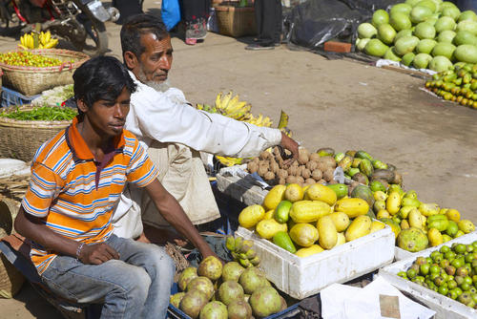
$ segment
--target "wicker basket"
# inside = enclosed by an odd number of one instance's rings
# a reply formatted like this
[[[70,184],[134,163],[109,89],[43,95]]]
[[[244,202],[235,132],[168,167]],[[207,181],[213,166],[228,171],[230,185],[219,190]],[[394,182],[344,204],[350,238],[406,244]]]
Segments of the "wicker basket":
[[[37,50],[30,50],[32,53],[58,59],[66,62],[60,66],[44,67],[14,66],[2,63],[0,63],[0,68],[4,71],[3,80],[4,84],[16,90],[25,95],[29,96],[41,93],[43,91],[54,87],[73,83],[72,75],[77,68],[90,57],[84,53],[66,50],[54,49],[39,49]],[[71,64],[70,60],[76,61]]]
[[[1,98],[2,90],[2,82],[3,72],[1,68],[0,71],[0,96]]]
[[[36,151],[43,143],[51,138],[61,130],[71,124],[71,121],[25,121],[12,119],[4,117],[0,117],[0,157],[7,158],[13,158],[22,160],[26,162],[31,161]],[[10,112],[14,111],[18,108],[16,106],[5,108],[4,112]],[[20,110],[28,110],[34,107],[30,105],[19,107]]]
[[[0,251],[0,298],[12,298],[20,289],[25,279],[23,275],[12,265],[4,255]],[[0,201],[0,239],[3,237],[14,233],[13,222],[20,206],[20,202],[3,197]]]
[[[215,7],[219,32],[221,34],[234,37],[239,37],[257,34],[256,24],[254,12],[254,7],[238,7],[237,2],[222,2]]]

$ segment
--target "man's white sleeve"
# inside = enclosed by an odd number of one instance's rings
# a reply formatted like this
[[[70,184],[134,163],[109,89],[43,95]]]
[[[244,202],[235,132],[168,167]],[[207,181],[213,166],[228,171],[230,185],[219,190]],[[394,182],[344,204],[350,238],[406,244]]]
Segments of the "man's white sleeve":
[[[262,127],[234,120],[218,114],[212,114],[197,110],[184,102],[180,103],[168,96],[152,90],[146,94],[141,94],[141,99],[133,99],[136,116],[135,122],[143,136],[165,143],[167,142],[182,143],[196,150],[221,155],[235,157],[249,157],[256,156],[265,149],[280,144],[282,136],[280,130]]]

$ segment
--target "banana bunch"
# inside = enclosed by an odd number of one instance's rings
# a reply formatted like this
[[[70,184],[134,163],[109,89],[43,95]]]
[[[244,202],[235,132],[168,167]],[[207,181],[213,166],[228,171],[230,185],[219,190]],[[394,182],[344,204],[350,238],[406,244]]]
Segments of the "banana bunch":
[[[231,253],[235,261],[239,262],[242,266],[247,268],[260,265],[260,258],[252,248],[254,242],[250,240],[245,240],[240,237],[235,238],[232,236],[228,236],[226,239],[226,248],[231,251]]]
[[[198,110],[202,110],[209,113],[218,113],[217,108],[208,104],[197,104],[196,107]]]
[[[45,32],[41,31],[40,33],[34,31],[29,34],[25,34],[19,38],[21,43],[17,45],[23,49],[41,49],[46,48],[44,49],[52,48],[56,47],[58,43],[58,39],[51,38],[51,34],[49,30]]]
[[[253,124],[257,126],[267,127],[271,127],[273,123],[271,119],[267,116],[264,116],[261,114],[260,113],[258,117],[255,117],[251,114],[249,119],[248,119],[244,121]]]
[[[219,93],[216,98],[215,107],[219,113],[225,116],[238,120],[247,120],[251,115],[250,111],[252,106],[244,101],[240,101],[238,95],[233,97],[232,91],[228,91],[230,92],[226,94]]]
[[[236,165],[241,165],[243,160],[242,158],[238,158],[226,157],[216,155],[215,158],[223,165],[228,167]]]

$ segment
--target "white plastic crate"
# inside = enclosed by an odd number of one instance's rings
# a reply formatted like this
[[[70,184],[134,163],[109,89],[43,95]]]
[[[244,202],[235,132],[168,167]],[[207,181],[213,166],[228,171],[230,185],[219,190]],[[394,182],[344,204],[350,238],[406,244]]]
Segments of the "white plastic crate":
[[[452,299],[442,295],[430,289],[421,286],[408,280],[404,279],[397,275],[398,272],[407,270],[413,263],[417,257],[428,257],[433,251],[438,250],[444,245],[451,246],[455,242],[467,244],[471,243],[477,239],[477,231],[457,238],[457,240],[450,241],[439,246],[433,247],[413,254],[413,256],[394,263],[379,270],[378,276],[382,277],[398,289],[409,294],[427,306],[431,309],[436,311],[435,319],[466,319],[477,318],[477,311]]]
[[[324,288],[334,283],[344,283],[380,268],[391,263],[394,257],[394,251],[395,237],[390,226],[371,234],[318,254],[303,258],[296,256],[267,240],[261,238],[247,229],[240,226],[235,235],[255,241],[253,248],[261,259],[260,268],[265,272],[267,279],[274,283],[277,288],[292,297],[298,299],[302,299],[318,293]]]
[[[418,256],[419,252],[414,253],[400,248],[400,247],[396,246],[395,249],[395,260],[398,261],[409,258],[415,256],[419,257]],[[452,244],[456,242],[463,242],[463,240],[467,240],[468,237],[477,239],[477,231],[475,230],[474,232],[467,234],[451,240],[448,242]]]

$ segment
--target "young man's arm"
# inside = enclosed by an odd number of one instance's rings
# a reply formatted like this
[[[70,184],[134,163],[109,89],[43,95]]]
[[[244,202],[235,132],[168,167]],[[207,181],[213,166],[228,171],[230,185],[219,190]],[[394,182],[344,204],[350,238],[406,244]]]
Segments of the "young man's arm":
[[[15,221],[15,228],[18,233],[27,238],[41,245],[46,249],[54,251],[60,254],[76,257],[84,263],[87,264],[100,264],[111,259],[118,259],[119,257],[118,253],[111,247],[104,243],[89,245],[84,245],[79,252],[79,256],[77,256],[78,249],[80,248],[81,243],[75,241],[62,236],[49,229],[40,218],[27,214],[21,205]]]
[[[208,256],[216,256],[216,255],[199,233],[175,198],[162,186],[158,179],[156,179],[145,187],[151,199],[155,204],[158,210],[166,220],[168,222],[182,235],[190,241],[200,252],[205,259]]]

